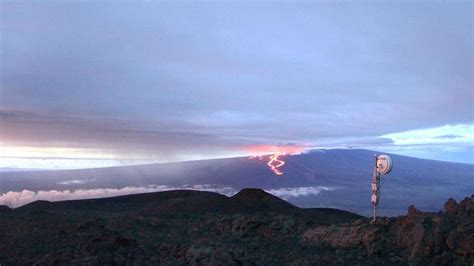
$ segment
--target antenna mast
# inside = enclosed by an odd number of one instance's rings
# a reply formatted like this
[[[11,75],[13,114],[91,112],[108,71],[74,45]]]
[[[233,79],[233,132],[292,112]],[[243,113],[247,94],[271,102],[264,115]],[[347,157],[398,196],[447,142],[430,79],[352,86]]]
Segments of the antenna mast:
[[[386,155],[380,155],[374,154],[374,165],[371,186],[372,195],[371,198],[371,202],[373,206],[373,218],[372,223],[376,222],[376,215],[377,207],[379,202],[380,194],[380,186],[381,174],[388,174],[391,170],[393,166],[392,160],[390,156]]]

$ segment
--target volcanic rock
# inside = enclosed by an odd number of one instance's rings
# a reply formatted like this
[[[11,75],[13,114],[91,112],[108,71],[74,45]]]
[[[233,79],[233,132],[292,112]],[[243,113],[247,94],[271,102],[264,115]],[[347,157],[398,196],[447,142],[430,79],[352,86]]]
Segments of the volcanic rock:
[[[445,213],[425,213],[417,210],[414,206],[410,206],[407,216],[401,216],[394,219],[380,219],[374,224],[356,221],[349,225],[342,225],[318,226],[303,233],[302,242],[334,249],[347,250],[356,250],[363,248],[362,256],[365,252],[370,256],[390,256],[392,263],[399,260],[392,258],[396,256],[407,262],[418,264],[434,264],[439,265],[444,264],[469,265],[474,262],[474,196],[463,200],[461,204],[457,204],[452,198],[445,203]]]
[[[379,217],[374,224],[369,219],[352,213],[331,209],[301,209],[259,189],[245,189],[231,198],[211,192],[187,191],[173,191],[124,196],[112,198],[58,202],[38,202],[16,209],[0,208],[0,265],[33,264],[104,264],[225,265],[274,265],[279,264],[302,265],[327,264],[382,265],[412,264],[417,265],[471,265],[474,261],[474,195],[463,200],[459,203],[451,199],[446,202],[444,212],[434,213],[420,211],[411,205],[406,216],[392,217]]]

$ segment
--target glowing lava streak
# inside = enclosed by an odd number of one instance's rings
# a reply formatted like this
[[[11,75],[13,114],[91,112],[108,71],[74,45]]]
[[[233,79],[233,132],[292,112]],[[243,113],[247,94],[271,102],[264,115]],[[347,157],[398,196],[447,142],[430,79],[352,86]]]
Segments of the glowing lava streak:
[[[277,175],[283,175],[283,172],[279,168],[286,164],[282,157],[288,155],[298,154],[307,149],[310,146],[282,145],[277,146],[267,145],[251,145],[253,146],[248,146],[243,149],[252,154],[248,159],[254,159],[258,158],[260,161],[268,155],[269,160],[267,165],[272,172]],[[263,156],[262,154],[268,154]]]
[[[285,154],[274,154],[269,156],[270,160],[267,164],[270,168],[270,170],[274,172],[276,175],[280,175],[284,174],[277,168],[279,168],[285,164],[285,162],[281,160],[279,160],[279,156],[283,156]]]
[[[287,155],[284,153],[277,153],[279,154],[275,154],[269,155],[269,160],[267,164],[270,169],[274,174],[278,175],[282,175],[283,173],[277,168],[279,168],[285,164],[285,162],[281,159],[280,155],[281,156]],[[257,155],[255,156],[251,156],[247,159],[253,159],[257,158],[262,161],[263,157],[262,155]]]

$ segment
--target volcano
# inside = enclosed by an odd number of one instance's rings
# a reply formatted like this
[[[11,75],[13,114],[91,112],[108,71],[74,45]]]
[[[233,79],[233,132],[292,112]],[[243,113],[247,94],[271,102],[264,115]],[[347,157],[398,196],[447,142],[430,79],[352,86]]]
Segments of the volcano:
[[[0,172],[0,193],[28,191],[73,191],[82,190],[85,194],[89,190],[94,190],[92,197],[112,196],[110,189],[134,188],[132,192],[150,191],[150,187],[159,187],[152,191],[188,188],[200,190],[204,189],[220,192],[230,196],[247,187],[254,187],[263,189],[286,200],[299,207],[328,207],[341,209],[368,216],[371,210],[370,199],[370,182],[375,151],[351,149],[338,149],[334,150],[315,150],[298,155],[284,155],[285,165],[280,168],[284,174],[276,175],[268,169],[267,160],[250,160],[246,157],[131,166],[76,170],[24,172]],[[463,196],[472,194],[474,190],[474,165],[421,159],[391,154],[394,164],[393,171],[382,180],[382,194],[379,210],[381,215],[396,215],[404,213],[407,206],[414,204],[420,209],[428,211],[439,211],[445,199],[450,197],[461,200]],[[69,199],[67,194],[59,199]]]

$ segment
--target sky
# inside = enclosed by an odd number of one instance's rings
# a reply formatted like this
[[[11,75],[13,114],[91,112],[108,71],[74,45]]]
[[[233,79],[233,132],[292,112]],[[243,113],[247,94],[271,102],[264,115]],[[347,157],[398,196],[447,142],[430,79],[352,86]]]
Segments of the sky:
[[[173,1],[0,1],[0,168],[81,168],[239,156],[270,152],[296,152],[314,148],[365,148],[430,159],[474,163],[473,5],[471,1],[306,1],[297,2],[275,1]]]

